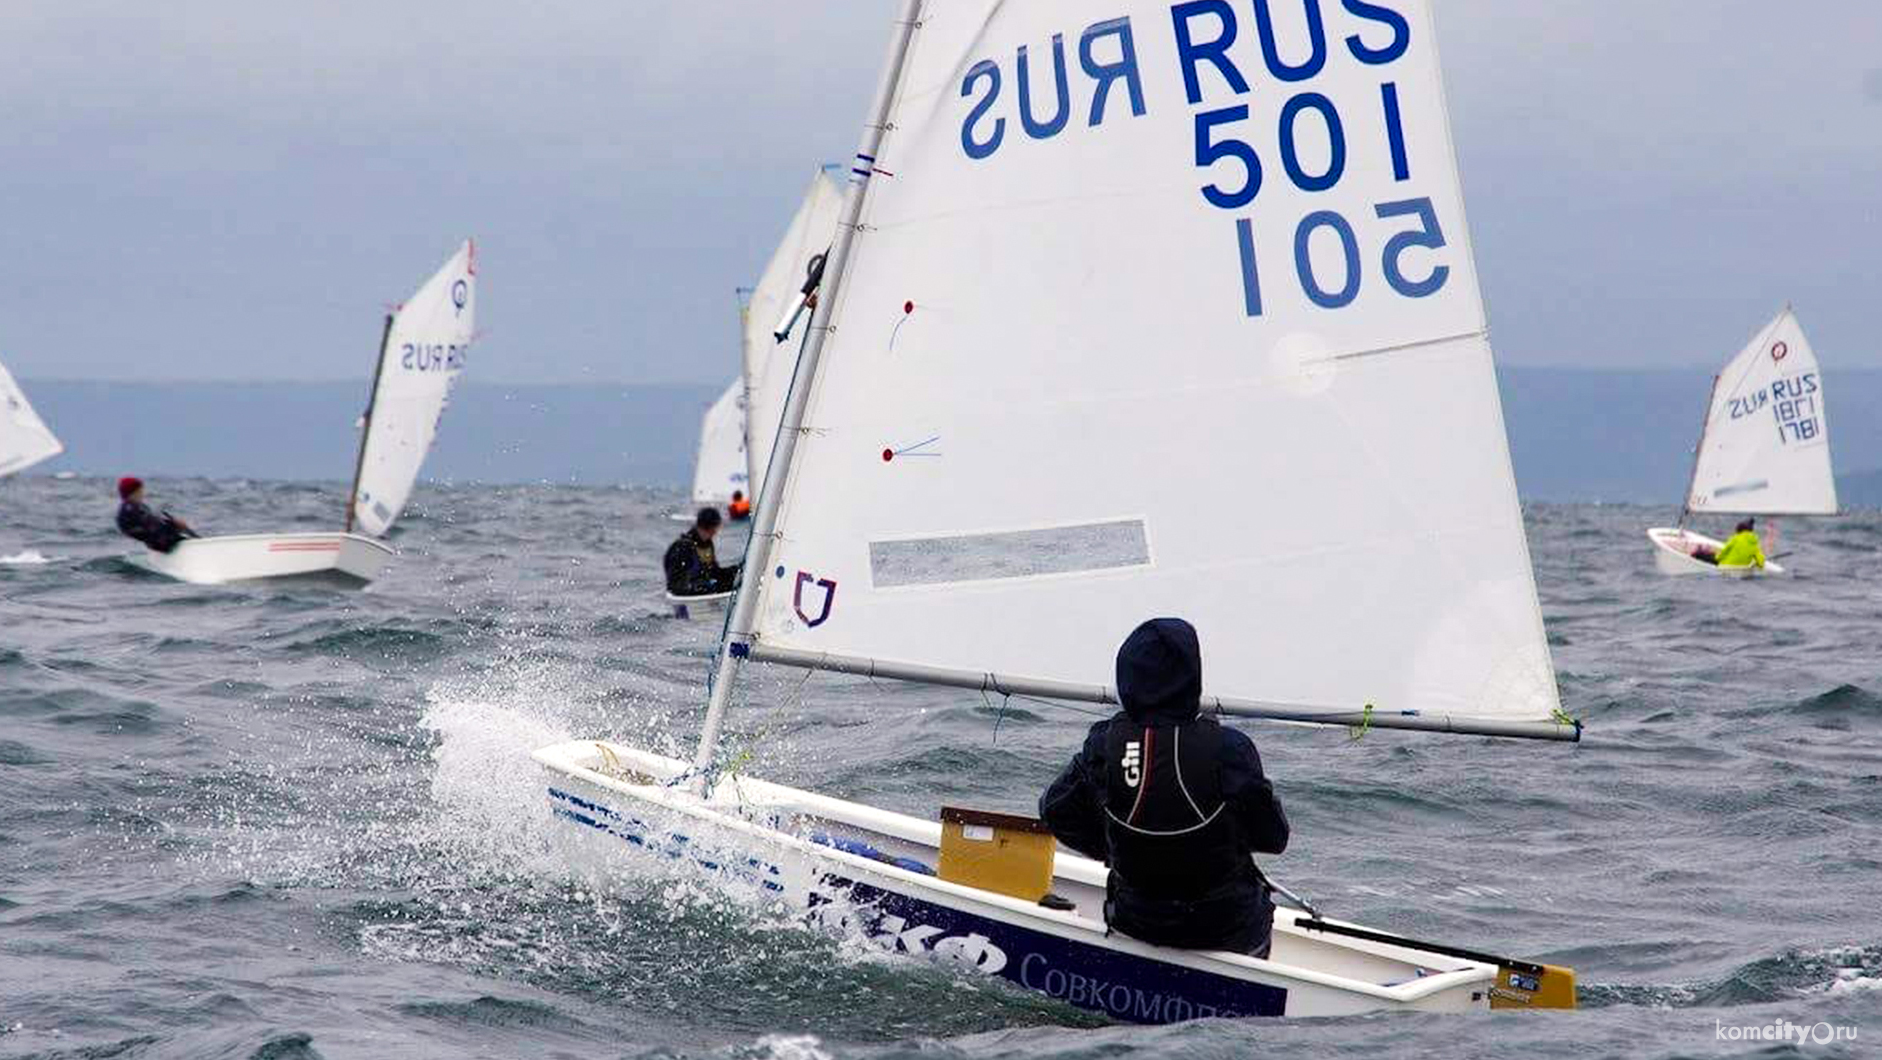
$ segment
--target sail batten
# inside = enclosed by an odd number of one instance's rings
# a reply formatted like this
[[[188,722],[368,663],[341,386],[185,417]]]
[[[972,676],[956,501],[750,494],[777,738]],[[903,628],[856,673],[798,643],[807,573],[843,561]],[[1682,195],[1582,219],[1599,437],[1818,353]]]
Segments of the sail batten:
[[[468,241],[395,313],[383,343],[351,503],[351,523],[374,537],[386,535],[406,506],[433,441],[451,391],[465,363],[475,329],[477,279],[473,244]]]
[[[0,363],[0,476],[16,473],[63,452],[64,446],[35,411],[5,366]]]
[[[1686,502],[1689,513],[1834,514],[1838,511],[1821,368],[1793,310],[1787,306],[1719,373],[1712,390]]]

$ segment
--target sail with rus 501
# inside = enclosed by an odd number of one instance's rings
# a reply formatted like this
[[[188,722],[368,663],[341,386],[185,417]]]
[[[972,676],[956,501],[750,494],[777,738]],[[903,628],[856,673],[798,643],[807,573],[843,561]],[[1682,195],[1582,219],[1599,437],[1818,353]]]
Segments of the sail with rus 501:
[[[132,561],[176,579],[202,585],[284,578],[325,580],[355,588],[375,580],[395,553],[377,539],[388,533],[406,506],[475,333],[476,269],[474,246],[469,240],[405,303],[387,316],[361,441],[343,532],[223,535],[185,540],[170,553],[144,552],[131,556]]]
[[[1156,948],[1105,929],[1105,866],[1064,851],[986,875],[986,834],[1006,834],[1015,858],[1040,845],[1024,822],[944,810],[942,824],[727,774],[717,740],[740,668],[752,661],[1109,704],[1115,647],[1145,617],[1182,615],[1203,640],[1207,710],[1296,721],[1573,740],[1580,727],[1560,711],[1513,481],[1443,98],[1429,2],[1308,0],[1282,5],[1120,0],[1096,23],[1080,3],[935,0],[906,4],[861,146],[822,296],[788,401],[693,764],[608,741],[542,747],[552,809],[591,841],[697,859],[802,903],[810,915],[1125,1019],[1159,1022],[1205,1015],[1341,1015],[1379,1009],[1573,1005],[1572,972],[1281,910],[1269,958]]]
[[[1692,514],[1835,515],[1838,510],[1821,368],[1793,310],[1787,305],[1715,378],[1679,526],[1650,528],[1648,535],[1655,548],[1656,565],[1663,573],[1749,576],[1786,573],[1782,566],[1768,562],[1762,566],[1722,566],[1701,557],[1717,554],[1722,542],[1685,527]]]

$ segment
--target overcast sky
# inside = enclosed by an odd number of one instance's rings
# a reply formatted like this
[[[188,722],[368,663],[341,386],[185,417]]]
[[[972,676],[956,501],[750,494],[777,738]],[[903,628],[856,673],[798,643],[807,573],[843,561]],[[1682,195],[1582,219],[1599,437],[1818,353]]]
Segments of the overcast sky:
[[[367,376],[384,304],[404,298],[468,234],[479,238],[483,337],[473,376],[504,382],[717,382],[736,371],[735,291],[763,265],[815,163],[849,157],[888,36],[890,0],[530,0],[324,0],[296,4],[250,0],[8,0],[0,6],[0,357],[23,378],[351,379]],[[1473,232],[1499,358],[1517,364],[1669,367],[1721,363],[1788,299],[1828,366],[1882,367],[1875,309],[1882,287],[1882,0],[1439,0],[1439,29]]]

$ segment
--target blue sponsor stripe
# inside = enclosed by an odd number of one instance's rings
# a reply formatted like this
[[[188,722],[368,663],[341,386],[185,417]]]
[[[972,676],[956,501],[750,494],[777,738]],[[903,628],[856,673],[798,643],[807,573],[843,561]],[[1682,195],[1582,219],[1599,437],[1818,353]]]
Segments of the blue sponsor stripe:
[[[1122,1021],[1156,1024],[1212,1017],[1284,1016],[1288,990],[1123,952],[944,906],[826,872],[808,898],[814,923],[840,899],[850,902],[867,933],[896,951],[937,955],[936,942],[972,945],[954,950],[955,958],[1028,989]],[[645,823],[600,804],[552,787],[549,795],[569,805],[554,807],[556,816],[585,825],[676,860],[689,856],[690,838],[672,835],[664,847],[649,842],[641,833],[653,831]],[[773,876],[781,875],[778,867],[753,858],[747,865]],[[690,861],[716,871],[720,864],[691,854]],[[783,891],[781,883],[762,878],[759,882],[768,890]],[[621,822],[619,829],[600,818]]]

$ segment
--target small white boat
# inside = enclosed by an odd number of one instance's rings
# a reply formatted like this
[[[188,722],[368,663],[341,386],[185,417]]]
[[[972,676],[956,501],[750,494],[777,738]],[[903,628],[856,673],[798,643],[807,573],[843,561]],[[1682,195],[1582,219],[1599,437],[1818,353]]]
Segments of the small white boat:
[[[681,783],[692,771],[681,761],[606,742],[580,741],[540,748],[533,754],[556,778],[546,794],[553,813],[595,844],[591,866],[605,870],[623,849],[646,851],[732,874],[768,899],[783,899],[823,930],[868,936],[890,952],[935,958],[1130,1022],[1161,1023],[1208,1017],[1330,1017],[1377,1011],[1459,1012],[1530,1005],[1572,995],[1572,975],[1563,969],[1434,946],[1287,909],[1278,909],[1268,958],[1223,952],[1168,950],[1108,932],[1103,918],[1106,866],[1063,851],[1051,859],[1048,899],[1022,897],[948,880],[942,824],[745,777],[723,777],[701,799]]]
[[[299,534],[226,535],[185,540],[168,554],[147,550],[128,557],[135,564],[180,581],[211,585],[251,582],[285,578],[327,580],[342,586],[362,586],[375,580],[395,555],[392,549],[372,538],[342,531]]]
[[[227,535],[186,539],[168,554],[144,550],[128,556],[132,563],[182,581],[200,584],[248,583],[278,579],[316,580],[358,587],[376,580],[396,553],[376,539],[387,534],[407,503],[474,335],[476,280],[474,245],[468,240],[412,297],[386,318],[352,486],[349,491],[344,528],[341,532]]]
[[[0,363],[0,477],[14,474],[63,452],[63,445],[37,414],[4,365]]]
[[[1793,310],[1788,305],[1715,376],[1679,526],[1648,529],[1658,570],[1669,575],[1699,574],[1735,577],[1785,573],[1782,567],[1767,561],[1764,568],[1724,567],[1692,557],[1696,548],[1718,549],[1720,542],[1685,528],[1688,518],[1700,515],[1835,515],[1838,509],[1825,406],[1823,376],[1816,357]]]
[[[1430,0],[1316,6],[1314,59],[1291,68],[1287,92],[1236,96],[1211,80],[1213,113],[1166,105],[1200,89],[1148,36],[1171,18],[1167,2],[1120,0],[1080,34],[1072,4],[904,0],[775,436],[692,763],[602,741],[538,748],[545,804],[581,844],[684,861],[795,902],[815,924],[862,929],[896,951],[941,957],[1121,1020],[1573,1007],[1572,972],[1282,911],[1269,958],[1160,947],[1105,930],[1103,865],[1057,848],[1039,821],[950,807],[928,821],[745,777],[719,739],[746,666],[785,666],[964,689],[963,698],[1014,695],[1113,705],[1116,646],[1147,617],[1187,618],[1202,644],[1205,712],[1319,725],[1575,741],[1581,726],[1561,709],[1514,483],[1437,60]],[[1253,39],[1267,32],[1223,5],[1208,12],[1216,62],[1279,66]],[[1046,115],[1001,86],[1024,79],[1028,53],[1082,81]],[[1229,480],[1262,482],[1198,521],[1194,500]],[[1219,526],[1259,527],[1259,549],[1223,548]],[[1065,726],[1068,759],[1084,731]]]
[[[664,594],[667,602],[672,607],[674,616],[683,619],[690,618],[695,613],[723,612],[734,593],[730,591],[720,593],[693,595],[678,595],[669,591]]]
[[[741,373],[704,414],[696,459],[690,509],[667,513],[671,521],[691,523],[702,506],[726,507],[735,489],[755,503],[801,348],[776,332],[775,317],[795,322],[792,304],[800,306],[815,284],[806,278],[820,272],[822,260],[831,243],[844,196],[830,166],[822,166],[814,175],[805,196],[757,283],[740,302]]]
[[[691,498],[694,510],[707,506],[723,507],[730,501],[734,491],[749,493],[746,446],[746,409],[744,381],[735,379],[708,409],[702,419]]]
[[[1716,554],[1722,542],[1690,530],[1676,527],[1650,528],[1647,533],[1655,548],[1655,563],[1661,572],[1672,575],[1710,574],[1731,577],[1753,577],[1788,573],[1781,565],[1769,561],[1761,568],[1753,566],[1721,567],[1715,563],[1695,558],[1695,551],[1703,549]]]

